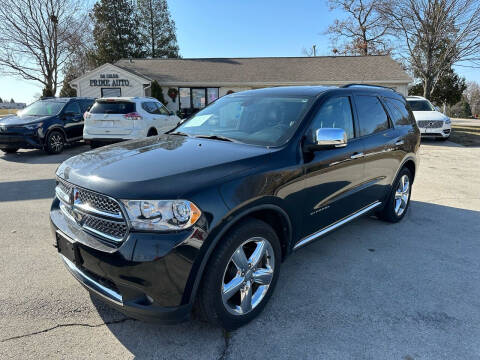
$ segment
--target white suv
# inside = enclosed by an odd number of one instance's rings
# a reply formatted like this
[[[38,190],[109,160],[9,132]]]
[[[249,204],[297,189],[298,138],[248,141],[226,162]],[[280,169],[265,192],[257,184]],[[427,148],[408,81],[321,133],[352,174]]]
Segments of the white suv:
[[[164,133],[174,128],[180,120],[173,112],[171,112],[161,103],[157,99],[148,97],[114,97],[110,98],[103,98],[97,99],[89,111],[84,114],[84,124],[83,137],[86,142],[90,144],[92,148],[105,144],[125,140],[143,138],[148,136],[152,136]]]
[[[407,101],[411,108],[421,133],[421,137],[431,137],[446,140],[449,138],[451,131],[451,122],[450,118],[443,114],[426,99],[426,98],[418,96],[407,96]]]

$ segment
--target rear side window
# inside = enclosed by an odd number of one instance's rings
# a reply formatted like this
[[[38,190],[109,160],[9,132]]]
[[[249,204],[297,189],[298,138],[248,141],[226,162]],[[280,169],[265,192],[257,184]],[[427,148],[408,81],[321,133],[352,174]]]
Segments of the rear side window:
[[[136,111],[135,107],[135,103],[124,101],[106,102],[108,101],[99,101],[94,104],[91,109],[89,113],[96,114],[126,114],[131,113]]]
[[[360,132],[360,136],[364,136],[380,132],[385,130],[389,128],[389,124],[387,115],[380,101],[377,97],[373,96],[364,95],[356,96],[356,102],[359,121]]]
[[[94,102],[93,100],[84,100],[80,102],[80,106],[81,106],[82,113],[86,112],[91,107]]]
[[[390,113],[393,122],[396,126],[411,125],[410,116],[408,111],[403,103],[397,100],[391,99],[385,99],[385,103],[386,103]]]
[[[143,109],[147,112],[151,114],[156,114],[157,112],[157,106],[155,102],[143,102],[141,105]]]
[[[349,97],[336,97],[327,100],[321,107],[312,122],[311,128],[315,130],[322,128],[337,128],[344,129],[349,139],[354,137],[353,119],[350,101]]]
[[[81,111],[78,102],[74,101],[68,103],[64,110],[64,113],[72,113],[76,115],[80,115],[81,113]]]

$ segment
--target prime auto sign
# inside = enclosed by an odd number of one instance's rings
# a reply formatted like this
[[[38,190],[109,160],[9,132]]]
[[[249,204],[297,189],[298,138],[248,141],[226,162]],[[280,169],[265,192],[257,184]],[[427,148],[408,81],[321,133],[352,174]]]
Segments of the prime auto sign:
[[[125,79],[119,79],[119,78],[118,74],[101,74],[99,75],[100,79],[90,79],[90,86],[104,86],[108,87],[123,86],[129,86],[129,80]]]

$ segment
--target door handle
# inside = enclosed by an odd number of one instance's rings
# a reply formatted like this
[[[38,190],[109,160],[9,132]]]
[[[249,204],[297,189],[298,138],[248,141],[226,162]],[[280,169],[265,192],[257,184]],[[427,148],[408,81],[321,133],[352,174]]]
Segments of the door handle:
[[[364,153],[362,152],[358,152],[360,153],[355,153],[349,157],[351,158],[349,159],[356,159],[364,157]]]
[[[403,145],[404,144],[404,140],[399,140],[394,144],[397,146]]]

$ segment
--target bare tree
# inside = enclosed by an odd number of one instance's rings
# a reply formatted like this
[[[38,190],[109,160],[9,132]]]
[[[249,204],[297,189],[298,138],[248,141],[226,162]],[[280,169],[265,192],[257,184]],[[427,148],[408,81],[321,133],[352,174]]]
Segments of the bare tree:
[[[332,25],[328,28],[327,33],[331,35],[331,39],[334,46],[334,53],[357,55],[369,55],[388,54],[391,50],[389,38],[390,26],[390,21],[379,13],[379,8],[383,0],[327,0],[331,10],[338,9],[343,10],[347,16],[342,19],[336,19]]]
[[[57,90],[57,85],[61,82],[60,77],[63,66],[68,60],[74,49],[78,48],[82,42],[82,32],[84,24],[82,20],[83,9],[81,0],[3,0],[0,10],[0,61],[0,69],[4,73],[39,82],[43,85],[45,95],[54,96]]]
[[[415,76],[420,77],[423,83],[424,97],[430,98],[438,81],[444,73],[450,69],[453,64],[462,65],[469,64],[474,66],[479,65],[480,57],[480,2],[476,0],[396,0],[393,2],[383,3],[380,10],[384,17],[390,20],[400,42],[401,50],[397,53],[408,62]]]
[[[473,115],[479,115],[480,113],[480,86],[477,82],[473,81],[467,84],[467,88],[464,93],[465,96],[470,106]]]

